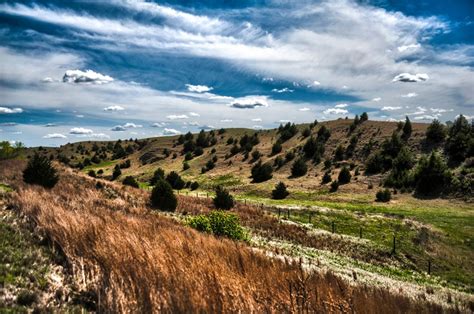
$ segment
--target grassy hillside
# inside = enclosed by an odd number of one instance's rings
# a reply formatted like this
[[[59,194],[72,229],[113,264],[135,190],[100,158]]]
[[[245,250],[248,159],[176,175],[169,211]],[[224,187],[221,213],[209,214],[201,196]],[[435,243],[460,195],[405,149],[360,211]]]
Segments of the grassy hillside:
[[[34,230],[43,232],[50,243],[64,253],[66,259],[63,263],[81,295],[87,296],[88,310],[121,312],[136,311],[142,312],[157,311],[189,312],[210,311],[241,311],[318,312],[394,312],[421,313],[466,311],[472,304],[471,296],[442,286],[435,277],[411,275],[409,271],[396,271],[403,262],[400,258],[387,255],[384,248],[368,241],[317,231],[317,226],[309,226],[288,220],[279,220],[275,214],[256,206],[240,203],[231,211],[237,215],[249,234],[247,242],[234,241],[198,232],[187,227],[186,223],[191,216],[209,211],[213,207],[209,199],[179,195],[177,212],[170,214],[156,212],[148,207],[149,192],[94,178],[57,165],[60,173],[59,183],[51,190],[24,184],[20,177],[25,162],[15,160],[1,162],[0,175],[11,190],[6,200],[9,205],[34,223]]]

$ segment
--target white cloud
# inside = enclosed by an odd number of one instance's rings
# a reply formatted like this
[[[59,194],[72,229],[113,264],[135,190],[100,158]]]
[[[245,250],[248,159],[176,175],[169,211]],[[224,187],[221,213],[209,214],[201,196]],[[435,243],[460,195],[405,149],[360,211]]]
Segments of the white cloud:
[[[154,123],[150,126],[155,127],[161,127],[159,128],[166,126],[166,123],[162,122],[157,122],[155,123]]]
[[[394,77],[392,81],[394,82],[398,81],[403,82],[418,82],[425,81],[429,79],[429,76],[426,74],[414,74],[406,73],[402,73]]]
[[[188,91],[192,92],[201,93],[208,92],[214,89],[212,88],[214,87],[209,87],[205,85],[197,85],[185,84],[186,88],[187,86]]]
[[[46,77],[42,79],[41,82],[46,83],[52,83],[57,81],[50,77]]]
[[[200,117],[200,114],[193,112],[189,112],[189,115],[195,117]]]
[[[304,112],[312,110],[311,109],[307,107],[302,107],[304,108],[300,108],[297,110]]]
[[[393,111],[402,109],[402,107],[398,106],[385,106],[380,110],[387,111]]]
[[[259,125],[255,125],[251,127],[254,129],[263,129],[263,126]]]
[[[110,138],[110,136],[106,134],[102,133],[93,133],[91,134],[81,135],[81,137],[85,137],[101,139],[106,139]]]
[[[373,98],[372,101],[377,102],[378,102],[383,98],[379,97],[375,97],[377,98]]]
[[[293,92],[295,91],[291,89],[284,87],[286,88],[278,89],[272,89],[272,92],[280,93]]]
[[[184,114],[180,115],[178,115],[172,114],[174,115],[169,115],[168,114],[167,119],[172,120],[177,120],[186,119],[190,118],[188,116]]]
[[[64,139],[68,137],[63,134],[59,133],[50,133],[52,134],[48,134],[44,136],[43,137],[43,138],[52,139]]]
[[[106,107],[102,110],[107,111],[121,111],[125,110],[125,108],[121,106],[117,105],[113,105],[111,106]]]
[[[438,118],[440,116],[436,114],[434,115],[427,115],[417,116],[412,119],[416,120],[433,120]]]
[[[220,121],[220,122],[225,123],[229,123],[233,121],[232,119],[223,119],[221,120]]]
[[[339,104],[334,107],[336,108],[344,108],[348,107],[348,104],[344,103],[340,104]]]
[[[84,115],[80,114],[76,115],[77,118],[84,118]]]
[[[113,81],[112,77],[95,72],[91,70],[82,71],[80,70],[67,70],[63,77],[63,82],[72,83],[77,83],[100,84],[105,84],[109,83]]]
[[[163,134],[166,135],[176,135],[181,134],[181,132],[175,129],[170,128],[166,128],[163,130]]]
[[[248,97],[243,97],[235,99],[230,105],[231,107],[241,109],[253,109],[259,107],[268,107],[268,103],[266,97],[262,96],[246,96]]]
[[[0,107],[0,114],[7,114],[22,113],[23,111],[23,109],[21,108],[12,108],[4,107]]]
[[[80,135],[89,134],[93,134],[93,131],[90,129],[88,129],[80,127],[77,127],[70,129],[70,134]]]
[[[431,112],[438,113],[442,113],[451,112],[454,110],[450,109],[451,110],[440,108],[430,108]]]
[[[418,94],[414,92],[410,92],[401,96],[402,97],[407,98],[411,98],[419,96],[418,95]]]
[[[112,128],[111,127],[111,131],[124,131],[131,128],[141,128],[142,126],[143,125],[138,125],[134,123],[126,123],[123,125],[117,125]]]
[[[254,118],[252,119],[251,120],[251,121],[256,122],[260,122],[263,120],[260,118]]]
[[[347,114],[349,110],[337,108],[329,108],[325,110],[324,109],[324,114],[329,114],[340,115]]]
[[[403,52],[416,50],[422,46],[419,44],[410,44],[408,45],[404,45],[397,47],[397,49],[399,52]]]

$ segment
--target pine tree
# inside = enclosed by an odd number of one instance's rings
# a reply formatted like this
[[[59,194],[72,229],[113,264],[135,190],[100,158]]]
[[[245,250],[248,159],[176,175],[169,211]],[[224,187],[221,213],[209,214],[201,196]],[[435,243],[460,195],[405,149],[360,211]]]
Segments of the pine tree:
[[[113,171],[112,176],[112,180],[114,180],[118,178],[122,173],[119,165],[117,164],[116,164]]]
[[[345,166],[341,169],[341,170],[339,174],[338,179],[339,184],[346,184],[350,182],[351,178],[351,174],[349,169]]]
[[[151,203],[153,207],[160,209],[164,211],[175,211],[177,204],[177,199],[174,193],[172,188],[168,182],[162,179],[159,179],[153,189],[151,195]]]
[[[435,143],[439,143],[444,141],[446,137],[446,129],[444,126],[439,120],[436,119],[432,121],[432,122],[427,129],[426,134],[426,138],[428,142]]]
[[[216,195],[213,200],[214,206],[218,209],[222,209],[227,210],[231,209],[234,205],[234,198],[229,194],[230,193],[221,186],[217,186],[216,190],[215,191]]]
[[[275,199],[282,199],[286,198],[289,194],[289,193],[286,186],[283,182],[279,182],[272,191],[272,198]]]
[[[406,140],[411,136],[412,130],[412,126],[410,121],[408,117],[409,116],[406,116],[406,120],[403,127],[403,133],[402,137],[405,141]]]
[[[440,155],[433,151],[429,157],[423,156],[419,161],[414,175],[415,185],[415,193],[419,195],[437,196],[443,192],[447,192],[451,183],[452,175],[443,159]]]
[[[304,159],[300,157],[294,162],[291,169],[291,173],[293,177],[299,177],[305,175],[307,172],[307,167],[306,163]]]
[[[46,188],[51,188],[55,186],[59,179],[56,169],[51,165],[51,161],[45,156],[40,156],[39,154],[35,153],[31,159],[28,162],[27,166],[23,172],[23,178],[24,182],[31,184],[35,184],[40,185]]]

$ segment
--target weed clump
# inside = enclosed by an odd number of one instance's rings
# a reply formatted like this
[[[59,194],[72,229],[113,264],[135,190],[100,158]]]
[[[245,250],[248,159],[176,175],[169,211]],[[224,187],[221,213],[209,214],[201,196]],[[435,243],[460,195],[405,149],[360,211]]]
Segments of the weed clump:
[[[125,185],[126,185],[137,188],[139,187],[139,185],[135,178],[132,176],[129,176],[125,177],[125,178],[122,183]]]
[[[200,215],[193,217],[188,220],[188,225],[195,229],[200,231],[214,234],[216,236],[221,236],[236,240],[246,240],[246,234],[244,228],[241,226],[239,217],[236,214],[219,211],[213,211],[206,215]]]
[[[376,201],[379,202],[389,202],[391,199],[391,193],[389,189],[385,189],[383,190],[379,190],[376,194]]]

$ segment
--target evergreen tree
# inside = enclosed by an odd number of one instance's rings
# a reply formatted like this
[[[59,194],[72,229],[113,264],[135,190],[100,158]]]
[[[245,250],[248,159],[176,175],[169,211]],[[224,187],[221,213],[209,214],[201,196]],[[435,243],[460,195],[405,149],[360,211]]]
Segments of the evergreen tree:
[[[170,185],[173,189],[175,189],[180,190],[184,188],[185,184],[184,180],[181,177],[177,172],[173,171],[166,176],[166,180]]]
[[[158,180],[166,178],[165,177],[165,173],[163,169],[161,168],[157,168],[154,173],[152,178],[150,179],[150,183],[151,185],[155,185]]]
[[[272,191],[272,198],[275,199],[282,199],[286,198],[289,194],[289,193],[286,186],[283,182],[279,182]]]
[[[410,121],[407,115],[406,118],[405,123],[403,127],[403,132],[402,137],[405,141],[406,140],[411,136],[412,130],[412,126]]]
[[[338,179],[339,184],[346,184],[350,182],[351,178],[351,174],[349,169],[345,166],[341,169],[341,170],[339,174]]]
[[[151,195],[151,202],[152,206],[161,210],[166,211],[175,211],[177,204],[177,199],[173,192],[172,188],[168,182],[162,179],[159,179],[153,188]]]
[[[368,120],[368,114],[365,112],[363,112],[360,117],[360,123],[364,123],[363,122]]]
[[[126,176],[123,181],[122,183],[125,185],[131,186],[137,188],[139,188],[139,184],[138,183],[133,176]]]
[[[435,196],[448,191],[451,181],[452,175],[443,159],[440,155],[433,151],[428,158],[424,156],[420,159],[414,173],[415,189],[415,193],[419,195]]]
[[[35,184],[40,185],[46,188],[51,188],[55,186],[59,179],[56,169],[52,166],[51,161],[45,156],[40,156],[39,154],[35,153],[31,159],[28,162],[27,166],[23,172],[23,178],[24,182],[31,184]]]
[[[332,180],[330,171],[326,171],[323,176],[321,183],[321,184],[325,184],[331,182]]]
[[[305,175],[307,172],[307,167],[306,163],[304,159],[300,157],[294,162],[291,169],[291,173],[293,177],[299,177]]]
[[[334,158],[335,161],[342,161],[344,158],[344,147],[343,149],[342,145],[340,145],[336,148]]]
[[[261,182],[266,181],[272,178],[272,174],[273,170],[272,166],[268,163],[262,164],[261,160],[260,160],[252,167],[251,171],[251,175],[254,182],[257,183]]]
[[[446,137],[446,129],[444,126],[439,120],[436,119],[432,121],[432,122],[427,129],[426,134],[426,138],[428,142],[433,143],[439,143],[444,141]]]
[[[465,160],[466,158],[474,156],[474,126],[469,124],[466,118],[461,114],[454,122],[449,129],[449,136],[446,142],[446,151],[449,157],[450,162],[455,163],[459,163]]]
[[[282,151],[282,147],[281,142],[282,141],[278,140],[273,144],[272,149],[271,155],[275,155],[281,152]]]
[[[112,180],[114,180],[118,178],[122,173],[119,165],[117,164],[116,164],[113,171],[112,176]]]
[[[216,195],[213,200],[214,206],[218,209],[222,209],[227,210],[231,209],[234,205],[234,198],[229,194],[230,193],[221,186],[217,186],[216,190],[215,191]]]

